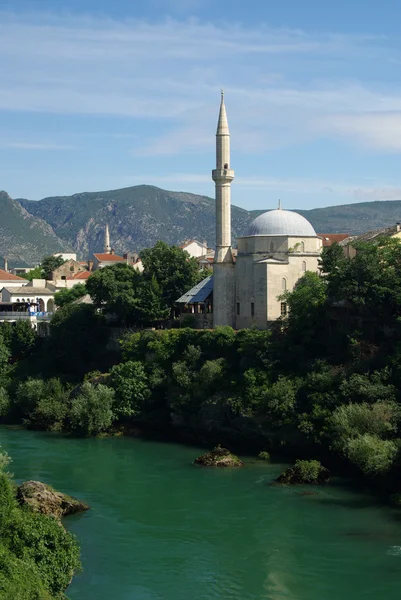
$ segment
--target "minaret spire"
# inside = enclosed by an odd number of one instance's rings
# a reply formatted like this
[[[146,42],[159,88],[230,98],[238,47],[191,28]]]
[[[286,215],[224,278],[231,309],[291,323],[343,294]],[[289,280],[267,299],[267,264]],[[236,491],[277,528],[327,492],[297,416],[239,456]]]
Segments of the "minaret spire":
[[[224,93],[222,89],[219,114],[216,135],[216,167],[212,172],[212,178],[215,183],[216,213],[216,247],[213,274],[213,316],[214,326],[221,325],[234,325],[234,267],[231,244],[231,183],[234,178],[234,172],[230,167],[230,135],[224,98]]]
[[[111,253],[110,238],[109,228],[108,224],[106,224],[105,231],[105,238],[104,249],[104,253],[109,254]]]

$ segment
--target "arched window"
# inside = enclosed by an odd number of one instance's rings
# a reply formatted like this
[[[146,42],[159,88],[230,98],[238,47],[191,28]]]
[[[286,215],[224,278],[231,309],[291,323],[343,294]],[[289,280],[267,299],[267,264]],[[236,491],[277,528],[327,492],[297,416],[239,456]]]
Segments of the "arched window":
[[[18,297],[17,300],[18,304],[20,301],[20,299]]]
[[[305,244],[303,240],[300,244],[300,252],[304,253],[305,251]]]
[[[306,272],[307,268],[307,266],[306,261],[302,261],[302,271],[305,272]]]
[[[274,252],[274,244],[272,240],[270,243],[270,252]]]
[[[281,286],[283,291],[285,291],[287,288],[287,282],[286,278],[282,278]]]

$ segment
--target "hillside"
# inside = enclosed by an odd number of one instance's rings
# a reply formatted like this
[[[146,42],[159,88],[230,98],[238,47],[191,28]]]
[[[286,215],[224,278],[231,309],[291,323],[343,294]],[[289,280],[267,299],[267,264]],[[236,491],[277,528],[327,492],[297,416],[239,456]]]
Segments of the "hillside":
[[[215,236],[215,216],[214,201],[210,198],[193,194],[167,191],[151,186],[142,185],[113,191],[76,194],[69,197],[53,197],[37,201],[20,200],[22,206],[35,216],[46,220],[58,235],[85,257],[94,251],[99,251],[103,246],[105,224],[109,223],[112,245],[118,253],[128,250],[137,250],[154,245],[159,238],[171,244],[195,237],[200,240],[207,240],[209,244],[213,244]],[[249,212],[233,206],[232,215],[233,237],[243,232],[250,219]]]
[[[93,252],[103,249],[104,225],[109,223],[112,244],[118,254],[128,250],[135,251],[154,245],[157,240],[162,239],[169,243],[179,243],[191,238],[206,240],[212,246],[215,238],[215,217],[214,200],[208,197],[189,193],[168,191],[152,186],[142,185],[111,191],[84,193],[46,198],[39,201],[13,200],[4,192],[0,194],[0,209],[3,216],[0,223],[0,256],[6,254],[12,263],[21,262],[33,265],[45,255],[62,248],[76,250],[81,258],[86,258]],[[382,201],[361,203],[308,210],[299,210],[313,225],[319,233],[357,233],[393,224],[401,220],[401,201]],[[233,242],[242,234],[252,219],[263,211],[249,211],[233,206],[232,211]]]
[[[299,213],[306,217],[312,224],[317,232],[326,233],[345,233],[356,234],[375,229],[392,225],[401,221],[401,200],[394,200],[392,201],[377,201],[335,206],[308,210],[303,210],[293,209]],[[250,211],[254,218],[255,217],[265,211]]]
[[[39,263],[43,256],[50,254],[62,249],[65,245],[63,241],[59,239],[51,227],[46,221],[31,214],[17,201],[12,199],[6,192],[0,190],[0,257],[8,256],[9,264],[30,264],[34,265]]]

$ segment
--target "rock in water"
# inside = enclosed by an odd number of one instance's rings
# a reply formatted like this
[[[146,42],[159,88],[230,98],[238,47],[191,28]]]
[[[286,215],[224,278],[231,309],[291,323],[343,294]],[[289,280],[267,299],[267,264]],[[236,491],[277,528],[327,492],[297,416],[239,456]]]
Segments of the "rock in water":
[[[199,457],[195,459],[194,463],[202,466],[211,467],[238,467],[243,466],[243,462],[235,455],[228,450],[219,446],[217,446],[214,450]]]
[[[330,473],[328,469],[322,466],[320,462],[315,460],[297,460],[293,466],[285,470],[276,480],[278,483],[291,484],[323,484],[328,482],[330,478]]]
[[[32,511],[55,517],[59,519],[72,514],[88,510],[90,507],[84,503],[76,499],[55,490],[50,486],[38,481],[28,481],[21,484],[17,490],[17,498],[21,505],[27,505]]]

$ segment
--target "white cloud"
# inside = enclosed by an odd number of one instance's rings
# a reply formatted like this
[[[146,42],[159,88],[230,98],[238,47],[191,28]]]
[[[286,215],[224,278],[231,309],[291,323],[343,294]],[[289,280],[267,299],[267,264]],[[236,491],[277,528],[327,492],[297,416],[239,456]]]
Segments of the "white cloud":
[[[374,61],[390,62],[400,59],[391,40],[366,36],[309,34],[298,30],[272,29],[265,26],[246,28],[228,22],[219,26],[192,19],[182,21],[171,19],[153,23],[133,20],[119,21],[97,17],[75,18],[71,16],[19,15],[0,13],[0,43],[1,67],[0,111],[32,111],[75,115],[103,115],[132,118],[132,124],[133,153],[145,155],[166,155],[187,152],[201,152],[210,146],[210,136],[214,129],[216,106],[220,85],[226,87],[230,118],[237,148],[246,154],[302,142],[322,136],[337,136],[372,148],[400,151],[401,85],[361,81],[355,76]],[[187,0],[170,0],[180,11]],[[151,131],[143,133],[147,123],[151,124]],[[194,10],[199,0],[192,0]]]
[[[336,198],[343,198],[344,202],[383,200],[401,200],[401,187],[380,184],[376,187],[363,183],[300,178],[250,177],[236,177],[233,186],[233,192],[235,192],[235,187],[269,193],[284,198],[284,205],[286,204],[285,195],[301,194],[300,195],[320,196],[324,195],[327,200],[329,194]],[[125,180],[128,185],[141,184],[145,179],[149,184],[164,186],[176,186],[192,184],[206,185],[211,183],[210,176],[200,173],[171,173],[167,175],[156,175],[151,173],[139,176],[126,176]],[[291,208],[289,205],[284,208]]]

